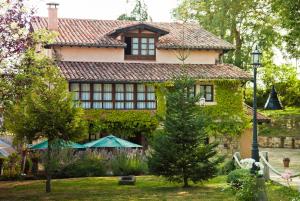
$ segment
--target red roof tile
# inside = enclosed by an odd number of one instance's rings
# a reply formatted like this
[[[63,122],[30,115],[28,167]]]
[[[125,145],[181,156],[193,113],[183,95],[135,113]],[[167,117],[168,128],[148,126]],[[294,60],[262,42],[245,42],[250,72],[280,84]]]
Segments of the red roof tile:
[[[59,62],[60,70],[67,80],[72,81],[91,81],[114,82],[159,82],[169,80],[176,76],[180,75],[182,71],[182,66],[178,64],[144,63],[121,63],[99,62],[79,62],[63,61]],[[187,74],[190,76],[197,79],[242,79],[247,80],[252,77],[246,72],[232,65],[226,64],[186,64]]]
[[[58,23],[59,31],[58,29],[59,35],[53,45],[87,46],[104,47],[125,47],[126,44],[110,36],[109,34],[116,30],[126,27],[140,24],[140,22],[111,20],[97,20],[75,19],[59,18]],[[205,30],[196,24],[186,24],[184,30],[185,34],[184,47],[191,49],[218,49],[227,50],[234,49],[233,45],[221,39],[209,32]],[[170,33],[160,37],[157,46],[158,48],[167,49],[165,48],[175,49],[183,46],[182,41],[183,25],[175,22],[171,23],[144,22],[142,23],[164,30],[166,30]],[[33,30],[43,29],[47,28],[47,18],[35,17],[31,23]]]
[[[272,120],[268,117],[259,112],[257,112],[257,121],[260,123],[270,123],[271,121]],[[247,115],[253,117],[253,108],[250,106],[246,104],[244,104],[245,106]]]

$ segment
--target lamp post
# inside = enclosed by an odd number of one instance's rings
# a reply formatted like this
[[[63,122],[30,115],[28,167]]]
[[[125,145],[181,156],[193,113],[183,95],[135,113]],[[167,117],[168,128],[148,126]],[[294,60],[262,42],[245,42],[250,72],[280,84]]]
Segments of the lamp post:
[[[259,160],[259,153],[258,144],[257,125],[257,98],[256,94],[257,88],[257,68],[260,67],[261,63],[260,64],[261,54],[262,54],[259,50],[257,45],[255,49],[252,53],[252,63],[254,72],[253,87],[253,132],[252,151],[252,157],[257,163]]]

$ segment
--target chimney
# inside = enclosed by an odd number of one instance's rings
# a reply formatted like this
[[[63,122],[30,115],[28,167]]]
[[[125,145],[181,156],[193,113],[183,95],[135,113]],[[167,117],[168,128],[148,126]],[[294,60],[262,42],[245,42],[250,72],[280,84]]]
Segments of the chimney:
[[[48,7],[48,30],[53,31],[58,31],[58,19],[57,12],[58,8],[57,8],[59,4],[57,3],[47,3]]]

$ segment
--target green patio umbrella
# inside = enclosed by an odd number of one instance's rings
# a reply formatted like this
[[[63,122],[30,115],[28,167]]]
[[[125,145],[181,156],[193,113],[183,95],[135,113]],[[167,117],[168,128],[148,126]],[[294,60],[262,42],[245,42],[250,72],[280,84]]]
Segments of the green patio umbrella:
[[[114,135],[110,135],[108,136],[107,136],[97,140],[84,144],[85,147],[90,148],[140,148],[143,146],[136,144],[135,144],[117,137],[113,136]]]
[[[68,141],[62,140],[61,139],[54,143],[58,143],[61,147],[77,149],[82,149],[86,148],[85,146],[71,141]],[[46,140],[42,142],[31,146],[31,147],[28,148],[32,149],[47,149],[48,147],[48,140]]]

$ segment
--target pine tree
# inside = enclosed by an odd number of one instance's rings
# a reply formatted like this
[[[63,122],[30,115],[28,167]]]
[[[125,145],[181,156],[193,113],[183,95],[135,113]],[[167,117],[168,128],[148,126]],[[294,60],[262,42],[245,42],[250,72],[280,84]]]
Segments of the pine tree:
[[[153,151],[149,161],[150,168],[154,174],[166,177],[168,181],[183,183],[185,188],[189,186],[189,180],[196,182],[206,180],[214,176],[216,172],[216,167],[219,162],[221,162],[221,158],[216,156],[216,152],[214,149],[217,144],[205,144],[207,137],[204,132],[204,128],[202,119],[199,115],[199,107],[195,104],[199,101],[199,96],[194,96],[193,92],[195,81],[185,76],[180,76],[174,80],[174,86],[168,89],[166,97],[166,118],[163,131],[155,137],[152,147]]]

